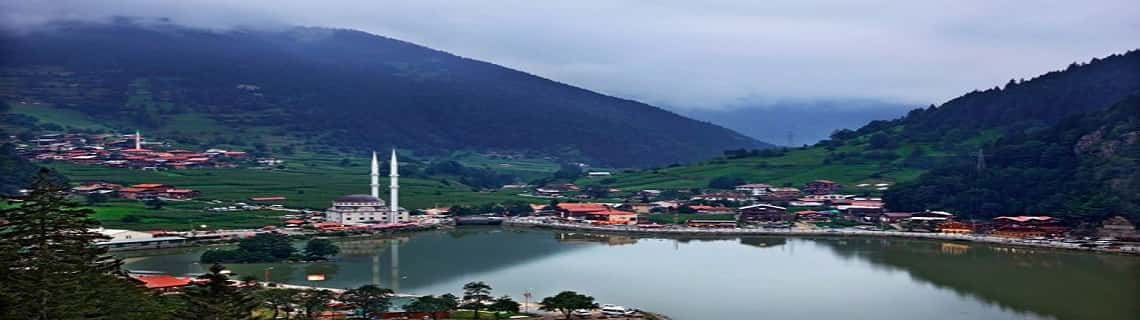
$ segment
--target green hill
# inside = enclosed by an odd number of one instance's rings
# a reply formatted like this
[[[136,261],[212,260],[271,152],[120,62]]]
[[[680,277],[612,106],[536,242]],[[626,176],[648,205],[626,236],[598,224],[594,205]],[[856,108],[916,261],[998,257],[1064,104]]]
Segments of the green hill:
[[[15,111],[34,118],[9,119],[35,129],[133,130],[141,127],[144,131],[192,145],[254,145],[344,153],[397,146],[424,155],[449,153],[459,150],[523,152],[557,156],[565,160],[616,166],[642,166],[700,160],[732,148],[762,148],[768,145],[715,125],[686,118],[644,103],[612,97],[499,66],[360,31],[318,28],[286,28],[279,30],[204,30],[159,23],[136,23],[123,20],[115,23],[62,23],[29,32],[0,32],[0,99],[18,104]]]
[[[1051,72],[1027,81],[1013,80],[1004,87],[971,92],[940,105],[913,110],[900,119],[873,121],[857,130],[840,130],[814,146],[781,152],[774,150],[738,150],[725,152],[723,157],[687,165],[677,165],[647,170],[620,172],[609,178],[583,178],[577,182],[587,185],[598,184],[622,188],[705,188],[715,179],[797,185],[816,179],[827,179],[839,182],[849,187],[859,183],[912,181],[922,173],[932,169],[974,159],[978,150],[1007,135],[1019,135],[1046,130],[1067,116],[1104,109],[1113,103],[1140,91],[1140,51],[1131,51],[1081,64],[1074,63],[1064,70]]]
[[[992,217],[1003,214],[1018,213],[1054,215],[1077,221],[1100,221],[1110,216],[1119,215],[1131,216],[1134,221],[1140,221],[1140,96],[1132,96],[1105,110],[1071,116],[1051,128],[1029,134],[1007,135],[986,148],[988,154],[981,169],[974,161],[961,161],[943,166],[922,175],[917,180],[903,184],[887,193],[887,203],[891,208],[901,210],[946,209],[971,213],[979,217]]]

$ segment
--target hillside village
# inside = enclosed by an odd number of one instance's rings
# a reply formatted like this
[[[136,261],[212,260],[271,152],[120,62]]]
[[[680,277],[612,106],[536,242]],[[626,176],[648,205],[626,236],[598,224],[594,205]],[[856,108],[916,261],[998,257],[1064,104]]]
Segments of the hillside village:
[[[16,145],[17,153],[26,158],[37,161],[63,161],[85,165],[97,165],[116,168],[128,168],[146,170],[175,170],[193,168],[210,168],[233,167],[252,160],[247,152],[213,148],[202,151],[170,148],[168,143],[144,140],[141,133],[122,135],[114,134],[56,133],[43,134],[23,140],[18,137],[9,137]],[[277,165],[279,161],[272,159],[258,159],[258,163],[265,165]]]

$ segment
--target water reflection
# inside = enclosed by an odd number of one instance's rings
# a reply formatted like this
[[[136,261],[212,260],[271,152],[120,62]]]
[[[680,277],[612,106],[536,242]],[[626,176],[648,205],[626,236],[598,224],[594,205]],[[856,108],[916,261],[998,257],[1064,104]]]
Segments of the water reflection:
[[[483,227],[474,227],[391,238],[369,238],[338,241],[342,252],[333,263],[230,265],[236,273],[259,276],[269,267],[273,281],[338,288],[348,288],[370,283],[412,293],[455,293],[467,281],[486,281],[494,286],[497,294],[519,295],[533,291],[538,298],[562,290],[577,290],[591,293],[604,303],[618,303],[666,312],[676,319],[749,318],[761,313],[767,318],[1011,319],[1034,318],[1084,319],[1139,319],[1137,281],[1140,277],[1140,258],[952,242],[867,238],[798,238],[764,237],[719,238],[699,237],[671,238]],[[174,272],[200,272],[204,267],[194,263],[204,248],[166,252],[158,256],[125,256],[128,268]],[[307,281],[306,274],[325,274],[325,281]],[[817,308],[821,305],[841,306],[836,308]]]
[[[851,239],[847,240],[817,239],[814,241],[832,250],[837,255],[859,258],[876,265],[906,272],[915,279],[1021,313],[1041,315],[1063,319],[1140,319],[1140,259],[1130,256],[1096,255],[1044,249],[914,240],[886,239]]]

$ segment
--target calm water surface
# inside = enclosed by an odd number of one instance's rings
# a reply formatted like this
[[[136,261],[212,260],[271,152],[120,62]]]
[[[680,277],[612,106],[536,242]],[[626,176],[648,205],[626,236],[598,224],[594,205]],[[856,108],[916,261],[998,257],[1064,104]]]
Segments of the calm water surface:
[[[271,281],[336,288],[347,288],[372,283],[415,294],[460,293],[463,282],[484,281],[493,286],[495,295],[510,295],[520,300],[527,290],[538,298],[569,289],[590,294],[603,303],[613,303],[664,313],[679,319],[1140,319],[1140,258],[940,241],[861,238],[799,238],[757,237],[708,239],[648,238],[556,231],[489,228],[463,228],[455,230],[427,232],[395,239],[371,239],[340,242],[342,252],[335,263],[255,264],[227,266],[237,273],[262,278],[268,267]],[[128,269],[172,272],[178,274],[203,272],[205,267],[195,263],[203,248],[123,254]],[[326,281],[306,281],[306,274],[325,274]]]

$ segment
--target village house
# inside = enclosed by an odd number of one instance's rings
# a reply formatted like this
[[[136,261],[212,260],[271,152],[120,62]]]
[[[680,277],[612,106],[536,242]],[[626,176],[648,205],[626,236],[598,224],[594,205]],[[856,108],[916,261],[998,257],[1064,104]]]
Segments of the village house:
[[[842,186],[838,183],[830,180],[815,180],[805,184],[803,191],[808,194],[819,195],[830,194],[836,192]]]
[[[786,208],[767,204],[758,204],[739,208],[738,209],[738,220],[745,222],[785,222],[791,220],[792,217],[788,213]]]
[[[586,220],[592,223],[603,224],[636,224],[637,220],[637,213],[635,212],[618,210],[604,204],[594,203],[559,203],[557,206],[559,214],[562,218]]]
[[[768,189],[772,187],[771,185],[759,183],[752,184],[737,185],[734,189],[735,191],[744,193],[748,195],[755,196],[762,196],[768,194]]]
[[[795,217],[797,221],[810,222],[823,222],[830,221],[831,217],[837,212],[831,211],[802,210],[797,212]]]
[[[837,206],[836,209],[840,210],[844,218],[851,221],[855,221],[865,223],[877,223],[880,214],[884,212],[883,208],[880,206],[869,206],[848,205],[844,206]]]
[[[938,224],[938,232],[946,234],[971,234],[975,233],[974,228],[968,224],[960,222],[954,221],[948,221]]]
[[[741,193],[729,192],[718,192],[714,193],[703,194],[692,198],[691,200],[721,201],[732,201],[736,202],[751,201],[752,197]]]
[[[1012,238],[1055,237],[1063,237],[1067,229],[1059,224],[1058,220],[1048,216],[1001,216],[993,219],[996,227],[988,233],[994,236]]]
[[[191,277],[178,277],[166,274],[136,273],[132,273],[128,275],[134,279],[142,282],[147,289],[159,292],[170,292],[177,291],[183,287],[191,284],[195,279]]]
[[[120,229],[111,229],[99,228],[90,230],[99,233],[108,238],[95,243],[95,246],[105,248],[111,251],[166,248],[180,247],[187,244],[186,238],[171,236],[157,237],[150,233]]]
[[[1112,238],[1129,241],[1140,241],[1140,232],[1137,231],[1135,225],[1130,222],[1125,218],[1121,216],[1115,216],[1104,221],[1098,231],[1097,236],[1105,238]]]
[[[699,214],[730,214],[735,213],[736,210],[734,208],[721,206],[697,205],[689,205],[688,207],[694,210]]]
[[[768,191],[766,195],[762,196],[763,199],[784,200],[784,201],[797,199],[801,196],[801,192],[799,189],[790,187],[774,187],[772,188],[768,188]]]
[[[898,212],[887,212],[879,214],[879,222],[888,224],[892,224],[901,222],[912,217],[914,213]]]

